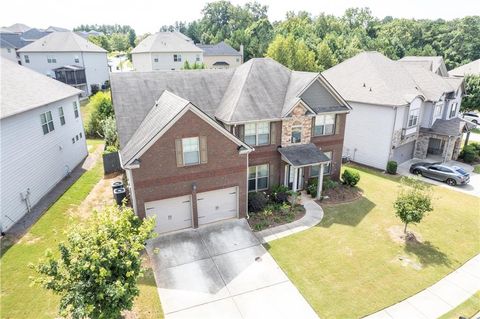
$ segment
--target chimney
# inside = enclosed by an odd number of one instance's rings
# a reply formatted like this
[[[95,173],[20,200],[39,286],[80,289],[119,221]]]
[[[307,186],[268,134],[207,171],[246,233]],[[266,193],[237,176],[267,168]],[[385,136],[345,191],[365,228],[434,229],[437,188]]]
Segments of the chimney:
[[[244,48],[243,44],[240,44],[240,49],[241,59],[241,63],[245,62],[244,61]]]

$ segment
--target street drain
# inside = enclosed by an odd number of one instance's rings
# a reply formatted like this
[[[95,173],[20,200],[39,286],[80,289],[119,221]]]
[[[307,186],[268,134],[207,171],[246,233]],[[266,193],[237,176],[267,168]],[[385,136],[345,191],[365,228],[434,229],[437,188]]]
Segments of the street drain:
[[[260,257],[256,257],[255,260],[257,262],[261,262],[262,260],[262,258]]]

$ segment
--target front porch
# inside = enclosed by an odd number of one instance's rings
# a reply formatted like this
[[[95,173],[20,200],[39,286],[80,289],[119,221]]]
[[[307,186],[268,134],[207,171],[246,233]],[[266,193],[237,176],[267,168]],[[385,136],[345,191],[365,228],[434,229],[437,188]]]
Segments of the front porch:
[[[284,185],[295,192],[304,188],[306,176],[305,171],[308,168],[309,177],[318,177],[318,186],[316,198],[320,199],[322,190],[323,178],[325,170],[325,166],[329,164],[330,160],[324,153],[313,144],[305,144],[293,145],[279,148],[278,151],[280,152],[282,160],[285,164],[284,169]],[[317,165],[319,167],[318,172],[313,175],[311,173]]]

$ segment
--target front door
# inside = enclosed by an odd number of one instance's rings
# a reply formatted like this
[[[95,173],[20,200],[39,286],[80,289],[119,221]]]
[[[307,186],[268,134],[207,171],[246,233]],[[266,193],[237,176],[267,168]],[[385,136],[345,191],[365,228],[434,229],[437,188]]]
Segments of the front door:
[[[286,185],[289,189],[293,190],[293,186],[295,182],[295,173],[296,169],[298,171],[297,176],[296,186],[296,190],[300,190],[303,189],[303,185],[304,175],[303,177],[304,172],[303,168],[295,168],[290,165],[286,165],[285,168],[285,177]]]

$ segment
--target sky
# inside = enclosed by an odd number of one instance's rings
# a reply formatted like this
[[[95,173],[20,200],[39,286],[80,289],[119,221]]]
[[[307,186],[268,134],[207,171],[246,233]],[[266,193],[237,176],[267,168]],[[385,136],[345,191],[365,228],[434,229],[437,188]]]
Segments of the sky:
[[[132,26],[138,34],[149,32],[156,32],[163,25],[169,25],[177,21],[192,21],[201,17],[201,11],[205,4],[212,1],[202,0],[86,0],[79,1],[63,0],[21,0],[21,9],[15,1],[2,1],[0,8],[0,25],[7,26],[17,22],[26,24],[31,27],[46,28],[50,25],[64,27],[71,29],[81,24],[126,24]],[[400,18],[435,19],[441,18],[447,20],[472,15],[480,15],[480,0],[458,0],[454,1],[438,0],[257,0],[262,4],[269,6],[269,17],[271,21],[283,19],[286,12],[304,10],[315,15],[322,12],[339,16],[349,7],[369,7],[372,11],[373,15],[382,18],[387,15]],[[230,0],[235,4],[245,4],[248,0]]]

